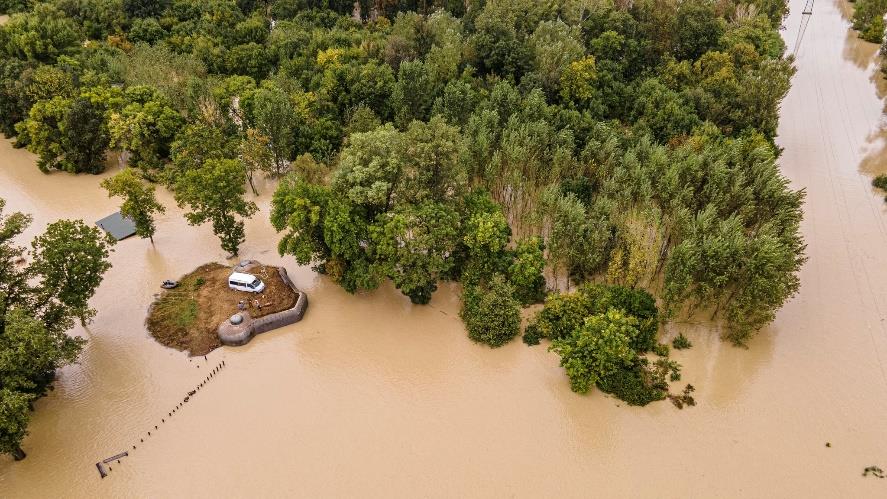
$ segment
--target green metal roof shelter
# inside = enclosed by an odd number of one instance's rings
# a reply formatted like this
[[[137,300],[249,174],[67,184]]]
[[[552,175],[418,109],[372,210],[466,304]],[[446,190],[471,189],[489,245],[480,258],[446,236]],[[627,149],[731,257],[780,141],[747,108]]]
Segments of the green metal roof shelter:
[[[122,216],[119,211],[108,216],[97,221],[96,225],[117,240],[122,240],[135,234],[135,223],[130,219]]]

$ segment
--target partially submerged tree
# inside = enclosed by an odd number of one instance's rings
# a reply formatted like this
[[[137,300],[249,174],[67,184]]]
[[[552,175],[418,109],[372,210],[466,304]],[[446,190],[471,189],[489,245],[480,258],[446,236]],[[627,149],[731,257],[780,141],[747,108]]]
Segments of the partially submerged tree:
[[[33,240],[31,253],[32,262],[29,269],[41,277],[37,287],[39,299],[46,303],[57,302],[64,306],[72,315],[78,317],[84,323],[96,313],[88,307],[88,302],[101,282],[104,274],[112,266],[107,260],[114,240],[95,227],[89,226],[79,220],[61,220],[49,224],[43,234]]]
[[[165,214],[165,209],[156,199],[154,186],[146,184],[136,175],[132,169],[127,168],[115,176],[104,180],[100,185],[108,191],[109,197],[119,197],[123,199],[120,211],[121,215],[132,220],[135,224],[136,234],[142,238],[149,238],[152,244],[156,228],[154,220],[155,214]]]
[[[88,305],[88,300],[95,292],[110,264],[107,260],[112,242],[97,229],[78,221],[63,220],[50,224],[44,233],[33,240],[30,265],[23,263],[25,250],[12,242],[30,225],[30,217],[21,213],[1,214],[6,202],[0,199],[0,274],[0,452],[12,454],[16,460],[26,457],[20,445],[26,434],[31,402],[44,394],[53,381],[56,369],[75,361],[84,343],[83,339],[65,334],[77,318],[84,322],[96,313]]]
[[[27,144],[28,148],[39,156],[38,167],[45,172],[54,169],[75,173],[99,173],[105,169],[104,163],[105,153],[110,141],[106,123],[104,106],[84,96],[72,99],[57,96],[47,100],[40,100],[32,106],[28,118],[16,127],[20,134],[20,140]]]
[[[514,287],[506,281],[502,275],[496,274],[488,282],[480,284],[467,286],[463,292],[463,303],[460,315],[466,326],[470,338],[477,342],[484,343],[492,347],[499,347],[510,341],[519,333],[520,325],[520,303],[514,297]]]
[[[256,129],[250,128],[241,142],[241,160],[244,164],[249,184],[255,196],[259,194],[255,187],[253,178],[256,173],[263,172],[270,174],[276,171],[274,157],[270,145],[270,139]]]
[[[244,200],[246,177],[246,172],[242,163],[236,160],[207,160],[201,167],[187,171],[177,179],[174,188],[175,199],[181,208],[188,207],[191,211],[184,215],[191,225],[199,225],[211,221],[214,234],[218,236],[221,242],[222,249],[236,256],[240,245],[245,239],[244,224],[237,216],[250,218],[258,209],[254,202]]]

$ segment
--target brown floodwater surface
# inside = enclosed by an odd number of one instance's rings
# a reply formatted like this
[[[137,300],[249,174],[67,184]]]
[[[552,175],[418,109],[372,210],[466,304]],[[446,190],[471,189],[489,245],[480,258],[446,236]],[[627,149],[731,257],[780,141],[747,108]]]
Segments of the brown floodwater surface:
[[[209,227],[189,228],[167,193],[159,193],[170,211],[159,220],[156,245],[134,238],[117,244],[110,270],[92,302],[99,312],[91,326],[72,331],[89,339],[78,364],[60,370],[55,392],[37,402],[22,463],[0,457],[1,497],[95,497],[466,496],[573,497],[608,496],[687,497],[885,497],[887,480],[860,477],[866,465],[887,466],[887,208],[866,174],[887,170],[874,48],[849,33],[844,4],[818,3],[797,58],[798,72],[782,109],[778,143],[786,149],[780,163],[795,187],[808,190],[804,228],[810,259],[801,273],[801,292],[745,350],[731,347],[702,325],[679,325],[695,346],[674,356],[684,365],[684,381],[696,385],[697,406],[680,411],[666,401],[635,409],[597,392],[582,397],[572,393],[556,356],[541,346],[529,348],[517,340],[496,351],[470,342],[458,318],[458,289],[444,285],[428,307],[413,306],[390,285],[356,297],[275,252],[277,237],[267,222],[271,185],[261,185],[260,211],[249,224],[240,256],[286,267],[297,286],[308,292],[311,304],[303,322],[259,337],[245,347],[216,349],[205,361],[155,344],[143,326],[145,311],[163,279],[174,278],[224,256]],[[56,218],[68,217],[93,221],[118,209],[98,186],[102,176],[43,175],[37,170],[33,155],[0,141],[0,192],[8,208],[35,215],[22,244]],[[167,414],[223,359],[227,366],[170,418]],[[102,480],[93,463],[125,450],[131,453]],[[794,0],[785,38],[793,46],[803,0]]]

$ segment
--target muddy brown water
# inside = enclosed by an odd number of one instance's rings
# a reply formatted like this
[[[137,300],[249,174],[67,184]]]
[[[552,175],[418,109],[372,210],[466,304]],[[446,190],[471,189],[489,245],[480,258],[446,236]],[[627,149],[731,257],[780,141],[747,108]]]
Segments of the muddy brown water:
[[[469,342],[459,321],[457,289],[443,286],[428,307],[414,307],[391,286],[355,297],[275,252],[277,237],[267,223],[270,185],[261,185],[260,212],[249,225],[242,255],[286,267],[295,283],[309,293],[311,304],[303,322],[259,337],[245,347],[216,349],[205,362],[155,344],[143,327],[144,312],[163,279],[179,276],[206,262],[225,258],[208,227],[188,228],[166,193],[161,200],[172,209],[160,220],[156,246],[134,238],[117,245],[112,268],[92,302],[99,311],[93,325],[73,331],[90,339],[78,364],[61,370],[55,391],[39,402],[24,447],[30,456],[20,463],[0,457],[0,497],[460,496],[849,497],[885,497],[887,481],[859,476],[867,465],[887,466],[887,328],[887,207],[869,184],[869,174],[887,171],[874,45],[862,43],[849,31],[845,4],[818,3],[798,56],[798,74],[783,106],[779,142],[785,149],[781,162],[785,175],[808,192],[804,226],[811,259],[802,272],[802,291],[746,350],[729,347],[704,325],[680,324],[695,346],[674,356],[684,364],[684,381],[695,384],[698,406],[680,411],[665,402],[642,408],[628,407],[597,392],[585,397],[573,394],[554,354],[515,342],[495,351]],[[118,208],[97,186],[102,177],[39,174],[31,154],[0,141],[0,194],[12,209],[33,213],[35,221],[25,241],[51,221],[66,216],[93,221]],[[166,414],[222,359],[228,366],[170,419]],[[127,449],[131,454],[101,480],[93,463]],[[803,1],[794,1],[785,38],[793,45]]]

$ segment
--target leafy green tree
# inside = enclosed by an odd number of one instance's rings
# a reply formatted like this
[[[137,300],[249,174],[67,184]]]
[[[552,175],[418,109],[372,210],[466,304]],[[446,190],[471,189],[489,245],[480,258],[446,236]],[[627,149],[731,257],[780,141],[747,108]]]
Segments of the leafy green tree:
[[[632,362],[621,365],[614,371],[598,380],[597,385],[604,392],[612,394],[631,405],[643,406],[652,402],[665,399],[668,393],[668,383],[666,379],[667,371],[659,367],[651,368],[649,361],[642,357],[637,357]],[[670,371],[673,364],[667,363]],[[667,362],[667,359],[659,359]]]
[[[389,124],[365,133],[357,133],[350,136],[347,144],[342,150],[338,167],[333,178],[333,189],[344,193],[351,202],[365,207],[374,213],[385,211],[392,205],[393,197],[403,166],[403,159],[399,154],[403,149],[403,135]]]
[[[190,225],[198,225],[211,221],[214,233],[220,238],[222,249],[236,256],[240,245],[245,239],[243,220],[238,220],[236,216],[247,218],[252,216],[258,209],[254,203],[244,200],[246,177],[244,165],[237,160],[223,159],[213,159],[205,162],[201,167],[184,172],[175,182],[174,192],[175,198],[180,207],[188,206],[191,211],[184,214]]]
[[[246,75],[258,80],[264,79],[271,69],[271,62],[264,46],[257,43],[251,42],[232,47],[226,54],[226,66],[228,74]]]
[[[30,105],[27,101],[23,87],[23,77],[28,71],[28,64],[18,59],[5,57],[0,59],[0,132],[9,137],[16,136],[15,124],[27,118]]]
[[[323,236],[330,249],[331,255],[322,268],[335,281],[341,284],[345,290],[352,293],[361,290],[370,290],[376,288],[384,276],[380,267],[373,255],[372,241],[370,235],[370,228],[367,209],[351,202],[340,193],[330,199],[327,208],[327,214],[323,227]]]
[[[462,304],[460,315],[467,328],[469,337],[476,342],[484,343],[495,348],[503,345],[511,340],[519,333],[520,323],[520,304],[514,297],[514,289],[501,274],[497,274],[484,285],[467,285],[463,291]]]
[[[471,87],[470,83],[460,80],[454,80],[447,83],[443,90],[442,94],[436,98],[433,105],[431,115],[441,115],[447,122],[460,127],[465,125],[475,108],[478,100],[477,92]]]
[[[167,173],[167,182],[174,183],[176,178],[187,171],[199,168],[207,161],[213,159],[231,159],[237,157],[237,139],[226,134],[223,129],[202,123],[187,124],[178,132],[170,146],[170,154],[173,168],[169,169]]]
[[[887,11],[887,3],[882,0],[859,0],[855,5],[852,21],[853,21],[853,28],[860,32],[860,37],[867,41],[881,44],[884,38],[884,22],[883,17]]]
[[[403,151],[396,154],[402,158],[403,165],[395,195],[399,202],[417,203],[428,200],[443,202],[451,202],[460,197],[467,190],[468,178],[465,162],[467,154],[467,148],[458,129],[448,124],[439,117],[434,117],[428,123],[417,121],[411,123],[402,140]]]
[[[256,129],[263,135],[269,138],[271,150],[274,156],[275,173],[280,176],[294,152],[295,128],[299,121],[296,111],[289,97],[281,90],[275,87],[258,89],[253,96],[252,113]]]
[[[514,251],[513,261],[508,268],[508,280],[515,288],[515,295],[522,304],[527,305],[541,301],[545,295],[545,280],[543,273],[545,266],[544,245],[539,237],[531,237],[524,240],[519,241]]]
[[[308,182],[315,184],[323,184],[327,183],[327,179],[329,172],[328,166],[323,163],[316,161],[311,154],[307,153],[301,155],[294,160],[291,166],[293,174],[299,178],[303,179]]]
[[[23,77],[25,89],[29,102],[34,103],[38,101],[51,99],[55,97],[72,98],[77,95],[74,79],[73,71],[64,69],[61,63],[55,66],[46,64],[40,65],[27,72]]]
[[[784,41],[778,32],[774,30],[770,20],[763,13],[756,16],[749,16],[737,19],[730,23],[722,39],[723,46],[730,47],[745,43],[752,45],[755,51],[763,57],[771,59],[781,58],[787,48]]]
[[[632,349],[637,352],[645,352],[653,349],[657,341],[659,325],[659,312],[652,295],[645,290],[607,285],[585,283],[574,293],[554,293],[546,296],[544,306],[533,318],[528,325],[527,334],[532,338],[564,339],[581,326],[587,317],[604,313],[610,310],[617,310],[632,317],[637,321],[636,326],[638,334],[633,336],[631,344]]]
[[[194,89],[199,87],[208,70],[207,65],[192,53],[177,53],[164,43],[154,45],[138,44],[124,56],[117,55],[112,65],[120,70],[120,77],[128,89],[134,92],[137,87],[152,87],[161,97],[156,97],[142,89],[137,92],[144,96],[129,98],[143,103],[148,100],[158,100],[179,112],[198,115],[203,113],[199,106],[207,102],[194,93]]]
[[[488,205],[482,201],[474,206],[469,206],[469,210],[465,217],[463,233],[463,242],[467,255],[467,262],[466,267],[463,271],[463,281],[476,282],[500,272],[507,268],[507,254],[505,249],[510,239],[511,231],[502,211],[487,196],[487,200],[492,206]]]
[[[506,77],[512,77],[518,81],[531,66],[532,52],[511,23],[506,19],[493,15],[484,15],[486,12],[477,19],[475,26],[477,32],[472,36],[471,42],[476,52],[476,61],[480,69],[485,73],[491,73]]]
[[[567,337],[584,324],[585,319],[592,314],[594,304],[586,294],[579,292],[572,293],[552,293],[546,296],[544,306],[529,323],[527,329],[527,334],[535,338],[562,339]]]
[[[363,133],[371,131],[383,125],[372,109],[365,105],[359,105],[352,111],[345,128],[345,132],[348,136],[354,133]]]
[[[37,3],[30,11],[12,16],[6,24],[0,28],[0,46],[8,56],[15,57],[26,60],[53,63],[57,57],[74,52],[82,39],[82,32],[76,23],[53,5],[49,3]]]
[[[556,280],[560,270],[567,270],[567,285],[571,276],[580,277],[596,274],[607,260],[612,237],[612,225],[609,219],[609,210],[601,203],[589,211],[573,192],[562,194],[558,188],[549,188],[541,195],[539,212],[543,221],[545,241],[549,252],[548,258]]]
[[[577,106],[587,107],[595,96],[595,91],[594,82],[597,77],[597,73],[596,62],[594,56],[590,55],[580,59],[571,61],[566,67],[562,68],[560,75],[560,96],[566,102],[572,103]]]
[[[370,228],[365,208],[352,203],[341,193],[331,191],[328,187],[310,184],[298,176],[292,175],[287,177],[280,183],[272,201],[271,221],[276,230],[285,232],[278,245],[279,254],[292,254],[300,264],[315,264],[316,269],[327,274],[349,292],[377,287],[382,276],[381,270],[370,254],[371,250]]]
[[[50,224],[44,233],[32,241],[31,264],[21,265],[26,249],[14,245],[14,239],[27,229],[32,219],[23,213],[13,213],[7,216],[0,215],[0,264],[5,269],[0,278],[0,395],[0,452],[12,454],[16,461],[25,458],[20,442],[26,436],[31,401],[45,394],[53,381],[56,369],[75,360],[85,340],[65,334],[72,325],[74,316],[84,320],[94,314],[87,303],[110,265],[107,261],[111,241],[102,237],[99,231],[78,221],[61,221]],[[0,198],[0,213],[6,202]]]
[[[405,128],[410,123],[415,120],[422,120],[426,119],[434,98],[434,91],[431,80],[425,65],[420,61],[407,61],[400,64],[397,81],[394,86],[391,96],[396,121],[401,128]]]
[[[699,125],[699,120],[692,105],[686,101],[676,92],[669,89],[654,78],[643,81],[638,90],[633,112],[633,118],[637,125],[649,129],[653,136],[660,142],[666,142],[671,138],[689,134],[695,126]]]
[[[129,87],[125,92],[128,104],[120,110],[111,113],[108,126],[111,138],[111,146],[125,149],[132,154],[130,161],[132,165],[145,169],[161,167],[163,159],[168,158],[171,143],[184,123],[181,115],[153,88],[144,86]]]
[[[42,277],[38,288],[41,300],[45,302],[55,299],[67,308],[84,323],[94,315],[94,311],[88,307],[88,302],[103,279],[103,274],[112,266],[107,260],[114,241],[95,227],[88,226],[79,220],[62,220],[49,224],[43,234],[37,237],[32,243],[31,255],[32,259],[31,269]]]
[[[680,3],[678,8],[675,20],[675,39],[674,55],[679,60],[683,59],[696,60],[705,53],[719,48],[720,41],[725,31],[725,21],[714,13],[714,4],[703,0],[694,0]]]
[[[79,351],[80,342],[63,341],[58,335],[50,334],[45,325],[20,308],[14,308],[7,311],[4,321],[5,327],[0,339],[0,372],[3,376],[2,389],[13,390],[34,396],[42,395],[46,383],[51,382],[52,374],[57,366],[74,362]]]
[[[550,348],[561,356],[561,366],[566,369],[572,390],[578,393],[586,393],[595,385],[603,379],[612,376],[625,366],[635,361],[637,355],[631,347],[632,340],[638,333],[636,319],[616,310],[611,310],[606,313],[592,316],[587,319],[582,327],[575,330],[567,337],[554,340]]]
[[[128,39],[134,43],[141,43],[153,44],[167,37],[169,33],[162,27],[156,18],[152,17],[146,18],[138,18],[134,20],[128,34]]]
[[[170,3],[169,0],[123,0],[123,10],[129,18],[158,17]]]
[[[38,167],[45,172],[51,169],[57,169],[74,173],[99,173],[104,170],[104,156],[110,140],[105,119],[105,108],[85,97],[70,99],[55,97],[49,100],[38,101],[31,109],[29,116],[18,128],[26,136],[29,149],[39,155]]]
[[[550,95],[557,95],[564,70],[573,63],[583,58],[585,51],[577,28],[569,28],[562,20],[541,22],[527,42],[533,55],[533,63],[534,69],[539,75],[544,88]]]
[[[20,12],[27,9],[29,5],[29,0],[2,0],[0,3],[0,12],[3,12],[5,14],[11,14],[15,13]]]
[[[116,196],[124,199],[120,209],[121,215],[134,221],[137,235],[142,238],[149,238],[153,245],[153,236],[156,230],[154,219],[155,213],[160,214],[165,213],[165,208],[156,200],[154,187],[143,183],[132,169],[126,169],[115,176],[102,181],[101,186],[107,190],[110,197]]]
[[[238,23],[235,27],[235,39],[237,43],[242,44],[254,43],[260,45],[265,43],[268,37],[270,27],[268,20],[259,15],[255,14],[250,17]]]
[[[264,172],[270,174],[274,171],[275,164],[273,154],[270,147],[270,139],[257,130],[251,128],[246,131],[245,137],[241,140],[241,160],[244,165],[249,183],[254,195],[258,195],[253,179],[256,172]]]
[[[429,302],[432,294],[437,288],[437,281],[452,269],[454,261],[450,256],[454,253],[459,242],[459,218],[455,210],[442,204],[427,202],[417,206],[403,205],[381,216],[370,230],[376,254],[381,266],[397,287],[415,303],[424,304]]]
[[[29,405],[33,396],[4,388],[0,388],[0,453],[10,454],[18,461],[23,459],[27,456],[21,447],[21,442],[28,433],[27,428],[30,418]]]
[[[319,93],[323,99],[333,104],[339,116],[347,116],[349,111],[361,105],[365,105],[374,111],[383,121],[391,118],[391,97],[395,83],[394,73],[389,65],[372,60],[364,64],[353,62],[346,64],[334,63],[325,69],[320,82]]]
[[[281,255],[291,254],[300,265],[323,264],[332,256],[332,251],[326,242],[324,235],[324,225],[329,201],[332,195],[328,187],[311,184],[294,176],[287,176],[280,183],[272,198],[271,223],[278,232],[287,231],[278,244],[278,250]]]

